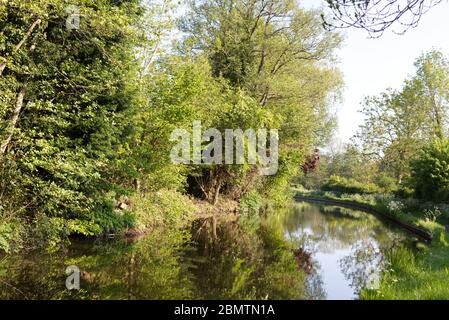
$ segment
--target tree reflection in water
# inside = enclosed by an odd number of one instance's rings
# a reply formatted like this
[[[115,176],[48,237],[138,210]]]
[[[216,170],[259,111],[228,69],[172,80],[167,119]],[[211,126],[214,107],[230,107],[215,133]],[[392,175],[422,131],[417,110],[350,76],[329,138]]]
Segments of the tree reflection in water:
[[[314,267],[312,272],[306,279],[305,284],[306,288],[305,293],[305,299],[312,300],[325,300],[327,297],[327,293],[324,286],[324,283],[321,272],[321,266],[319,262],[315,260],[313,267]]]
[[[297,203],[291,207],[270,212],[259,223],[249,225],[224,219],[205,218],[195,221],[191,229],[155,229],[137,241],[130,243],[124,240],[75,241],[65,252],[49,253],[42,250],[23,255],[12,255],[0,258],[0,299],[306,299],[351,298],[366,285],[370,268],[378,270],[382,267],[382,252],[392,244],[396,238],[403,239],[401,234],[391,230],[374,217],[365,213],[351,210]],[[77,265],[82,272],[81,290],[68,291],[65,287],[65,268],[69,265]],[[308,276],[300,270],[294,252],[305,252],[312,255],[312,270]],[[334,277],[341,275],[345,282],[329,285],[329,276]],[[329,261],[339,261],[329,270]]]
[[[76,241],[66,252],[50,253],[41,251],[33,252],[24,256],[9,256],[4,261],[4,267],[7,272],[7,277],[0,276],[0,299],[153,299],[182,299],[192,297],[192,286],[188,274],[184,271],[188,268],[180,262],[182,257],[180,253],[181,248],[188,250],[188,234],[181,231],[166,233],[156,231],[136,242],[129,244],[122,240],[112,241]],[[65,285],[65,268],[69,265],[77,265],[81,271],[81,290],[66,290]],[[25,296],[19,295],[16,290],[7,290],[7,286],[12,286],[23,292]]]
[[[382,261],[383,253],[397,243],[407,238],[404,233],[381,221],[376,216],[359,211],[338,207],[313,205],[305,203],[296,203],[284,218],[285,236],[290,241],[312,253],[314,266],[313,271],[306,281],[306,298],[313,299],[335,298],[339,299],[356,298],[362,288],[369,286],[375,286],[383,266]]]
[[[123,240],[105,241],[75,241],[66,252],[48,253],[44,251],[38,251],[23,255],[8,256],[0,260],[0,299],[208,299],[302,299],[304,295],[304,273],[298,270],[292,250],[292,246],[284,240],[282,225],[263,221],[257,230],[251,230],[234,222],[202,219],[195,222],[191,230],[154,230],[144,237],[132,243]],[[65,268],[69,265],[77,265],[81,271],[81,291],[65,289]]]
[[[283,226],[276,221],[276,216],[272,216],[262,221],[257,229],[253,230],[244,225],[240,225],[236,222],[205,221],[196,221],[202,228],[194,227],[194,233],[198,246],[194,273],[197,280],[195,284],[200,298],[209,299],[300,299],[304,298],[304,273],[298,270],[293,252],[293,247],[283,237]]]
[[[383,269],[381,252],[372,241],[365,239],[354,244],[351,248],[351,254],[341,259],[340,262],[341,269],[344,274],[350,283],[351,286],[358,295],[361,290],[369,285],[371,286],[375,286],[379,276],[379,270]]]

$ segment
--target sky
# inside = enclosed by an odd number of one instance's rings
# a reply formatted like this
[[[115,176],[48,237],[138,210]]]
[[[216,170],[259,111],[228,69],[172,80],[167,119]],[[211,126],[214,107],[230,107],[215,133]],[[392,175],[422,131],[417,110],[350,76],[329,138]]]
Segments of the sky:
[[[449,56],[449,3],[444,1],[425,14],[417,27],[409,30],[403,35],[394,34],[390,29],[382,37],[375,39],[369,38],[366,31],[353,28],[344,30],[345,41],[342,48],[338,53],[340,63],[339,67],[343,74],[345,85],[342,103],[337,108],[338,122],[339,126],[337,140],[347,143],[363,120],[363,116],[358,112],[361,108],[361,103],[365,96],[376,95],[390,88],[400,89],[404,80],[410,75],[414,73],[414,61],[421,53],[434,49],[438,49]],[[314,7],[322,5],[324,1],[318,0],[302,0],[301,3],[307,7]],[[401,27],[397,26],[394,30],[399,31]]]

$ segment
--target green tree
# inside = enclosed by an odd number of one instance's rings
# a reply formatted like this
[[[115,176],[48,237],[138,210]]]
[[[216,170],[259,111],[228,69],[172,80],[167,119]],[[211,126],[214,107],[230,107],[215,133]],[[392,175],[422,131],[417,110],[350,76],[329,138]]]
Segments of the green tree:
[[[2,93],[0,103],[0,160],[2,168],[14,168],[14,172],[3,170],[1,179],[10,182],[2,185],[2,199],[12,203],[16,202],[15,194],[19,194],[23,207],[11,212],[1,211],[2,218],[14,215],[32,231],[47,241],[57,241],[60,235],[75,233],[90,235],[113,231],[132,222],[127,215],[119,215],[114,210],[114,196],[107,192],[113,189],[110,166],[116,160],[116,152],[126,134],[126,127],[129,117],[136,105],[137,89],[135,81],[139,63],[135,58],[135,45],[141,34],[137,27],[144,11],[137,0],[121,1],[81,1],[78,5],[80,20],[79,28],[66,28],[68,2],[60,0],[40,0],[36,1],[20,0],[11,2],[2,0],[0,4],[0,60],[1,66],[0,89]]]
[[[420,153],[419,157],[411,162],[411,182],[417,196],[421,198],[439,201],[447,201],[449,198],[449,139],[437,139],[430,145],[425,147]]]
[[[262,181],[260,189],[265,191],[273,190],[273,194],[284,192],[290,178],[297,173],[303,159],[315,145],[324,144],[334,126],[334,118],[329,108],[338,96],[341,83],[339,72],[332,66],[334,50],[339,46],[341,39],[338,34],[325,32],[321,25],[319,11],[301,9],[295,1],[251,0],[240,1],[220,0],[191,1],[190,12],[181,22],[181,29],[187,34],[180,49],[187,56],[204,54],[210,62],[213,77],[223,78],[234,90],[241,91],[252,99],[253,110],[257,110],[261,107],[274,116],[274,122],[280,130],[280,165],[278,174]],[[254,170],[248,170],[246,177],[239,176],[238,180],[254,185]],[[232,123],[230,128],[234,128],[239,123]],[[228,175],[234,182],[236,176]],[[240,125],[250,125],[242,121]],[[264,124],[258,123],[255,128]]]
[[[431,141],[436,137],[440,138],[446,134],[448,117],[449,67],[448,61],[440,52],[432,51],[421,55],[415,62],[416,74],[405,81],[402,90],[394,90],[390,89],[376,97],[370,97],[365,100],[365,105],[362,112],[365,116],[365,120],[356,136],[357,142],[361,147],[364,154],[369,156],[385,168],[389,168],[399,184],[409,175],[409,160],[416,157],[420,148]]]
[[[371,182],[376,171],[375,167],[372,162],[368,161],[369,160],[357,147],[352,144],[345,144],[342,150],[331,150],[328,155],[327,176],[334,175],[349,179],[353,178],[358,181]]]
[[[427,115],[427,126],[431,134],[441,139],[448,134],[449,112],[449,59],[439,51],[430,51],[420,56],[415,63],[417,73],[412,82],[413,87],[417,101],[423,110]]]
[[[401,183],[407,172],[409,159],[415,155],[423,143],[424,123],[425,115],[424,110],[419,107],[414,100],[415,94],[412,93],[411,101],[407,93],[411,91],[406,87],[402,92],[390,90],[378,97],[373,97],[365,99],[365,106],[362,111],[365,116],[365,121],[356,136],[360,140],[356,141],[361,145],[364,154],[370,157],[372,161],[376,161],[391,170],[398,183]]]

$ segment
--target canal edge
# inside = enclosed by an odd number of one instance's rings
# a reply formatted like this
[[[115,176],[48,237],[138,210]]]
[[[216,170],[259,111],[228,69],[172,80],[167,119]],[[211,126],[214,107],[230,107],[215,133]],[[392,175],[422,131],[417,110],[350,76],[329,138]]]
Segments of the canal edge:
[[[403,228],[425,240],[427,242],[431,242],[433,238],[431,234],[427,230],[418,227],[410,223],[403,221],[377,210],[371,206],[358,203],[353,201],[347,200],[327,199],[323,198],[309,197],[295,194],[294,199],[296,200],[314,203],[318,203],[330,205],[335,205],[348,208],[357,209],[373,214],[378,215],[395,224]]]

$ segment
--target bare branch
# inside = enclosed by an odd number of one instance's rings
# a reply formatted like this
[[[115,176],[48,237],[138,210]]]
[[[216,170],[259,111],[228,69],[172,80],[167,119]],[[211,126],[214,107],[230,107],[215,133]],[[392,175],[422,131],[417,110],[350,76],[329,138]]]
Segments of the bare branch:
[[[23,106],[23,101],[25,94],[25,89],[26,88],[22,87],[18,94],[16,101],[16,106],[12,116],[10,130],[10,132],[5,140],[0,147],[0,155],[3,155],[6,151],[9,144],[12,139],[12,137],[18,121],[19,120],[19,116]]]
[[[401,25],[401,30],[395,32],[401,34],[405,33],[408,29],[416,27],[420,21],[423,14],[427,12],[433,7],[444,0],[348,0],[327,0],[328,5],[332,13],[331,17],[322,16],[325,26],[329,31],[338,28],[346,28],[353,27],[367,30],[371,37],[378,37],[382,35],[386,29],[390,28],[392,25],[397,24]]]

